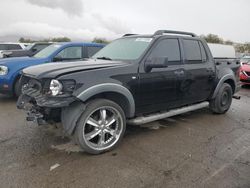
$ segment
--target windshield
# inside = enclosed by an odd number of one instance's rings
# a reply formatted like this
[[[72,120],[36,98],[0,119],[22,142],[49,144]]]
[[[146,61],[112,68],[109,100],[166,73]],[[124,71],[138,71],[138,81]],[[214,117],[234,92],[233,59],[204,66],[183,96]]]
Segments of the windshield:
[[[105,47],[98,52],[93,56],[93,58],[97,58],[117,60],[135,60],[139,58],[143,53],[149,45],[152,40],[152,38],[124,38],[116,40]]]
[[[61,47],[63,45],[55,44],[53,45],[51,45],[45,48],[39,52],[35,55],[33,56],[36,58],[44,58],[49,56],[54,53],[57,49]]]

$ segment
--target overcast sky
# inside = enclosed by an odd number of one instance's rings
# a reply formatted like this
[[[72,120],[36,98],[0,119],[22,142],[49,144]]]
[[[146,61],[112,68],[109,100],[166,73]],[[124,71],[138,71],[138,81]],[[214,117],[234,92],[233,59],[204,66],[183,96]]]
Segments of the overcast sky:
[[[213,33],[218,35],[227,40],[232,40],[238,42],[243,42],[250,41],[250,0],[0,0],[0,40],[5,40],[12,36],[34,38],[60,37],[65,36],[77,41],[87,40],[91,40],[95,37],[104,37],[110,40],[119,37],[125,33],[144,33],[142,34],[152,33],[159,29],[180,30],[194,32],[198,34],[204,34]]]

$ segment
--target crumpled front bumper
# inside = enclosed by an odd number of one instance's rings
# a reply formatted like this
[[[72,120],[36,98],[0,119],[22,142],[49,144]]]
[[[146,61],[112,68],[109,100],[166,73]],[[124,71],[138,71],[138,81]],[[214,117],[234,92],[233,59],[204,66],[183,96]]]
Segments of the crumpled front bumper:
[[[32,98],[26,95],[21,95],[18,100],[17,103],[17,107],[18,109],[22,109],[26,111],[27,112],[26,121],[31,121],[37,123],[38,125],[47,124],[47,123],[44,119],[44,115],[45,114],[41,113],[41,109],[38,106],[31,104]]]
[[[53,109],[58,109],[69,106],[75,100],[73,97],[61,98],[54,98],[50,97],[48,98],[44,96],[36,97],[32,97],[26,94],[22,94],[18,99],[17,104],[17,108],[20,109],[25,110],[27,113],[26,119],[27,121],[31,121],[36,123],[39,125],[47,124],[47,122],[50,118],[50,115],[54,115],[55,114],[51,114]]]

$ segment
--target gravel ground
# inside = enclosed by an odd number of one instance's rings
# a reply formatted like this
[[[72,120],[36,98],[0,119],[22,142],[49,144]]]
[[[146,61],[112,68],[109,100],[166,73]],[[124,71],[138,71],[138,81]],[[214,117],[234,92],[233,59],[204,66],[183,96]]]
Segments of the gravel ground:
[[[241,100],[234,100],[230,111],[224,115],[214,115],[207,108],[198,111],[151,123],[143,127],[137,127],[129,126],[122,144],[115,150],[102,155],[94,156],[84,153],[67,138],[63,136],[60,126],[45,126],[37,127],[36,125],[24,122],[25,115],[22,111],[16,110],[15,99],[0,95],[0,186],[5,188],[12,187],[40,187],[126,187],[134,188],[143,187],[195,187],[228,188],[232,187],[249,188],[250,184],[250,87],[242,89],[239,93]]]

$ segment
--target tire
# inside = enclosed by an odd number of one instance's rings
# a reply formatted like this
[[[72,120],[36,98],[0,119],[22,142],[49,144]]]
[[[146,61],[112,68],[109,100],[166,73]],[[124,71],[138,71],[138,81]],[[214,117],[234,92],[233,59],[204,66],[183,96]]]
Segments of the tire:
[[[19,97],[22,93],[22,91],[20,85],[20,78],[19,78],[15,81],[14,86],[13,93],[15,97]]]
[[[79,119],[76,129],[75,133],[75,137],[77,140],[77,142],[84,151],[91,154],[100,154],[112,150],[117,146],[118,146],[122,139],[124,135],[126,128],[126,118],[124,112],[120,106],[114,102],[109,100],[103,99],[95,99],[97,100],[90,101],[87,105],[85,110]]]
[[[228,84],[226,83],[225,82],[219,90],[216,96],[213,100],[210,101],[210,107],[211,111],[217,114],[222,114],[226,113],[229,109],[231,105],[232,101],[233,94],[232,87]]]

